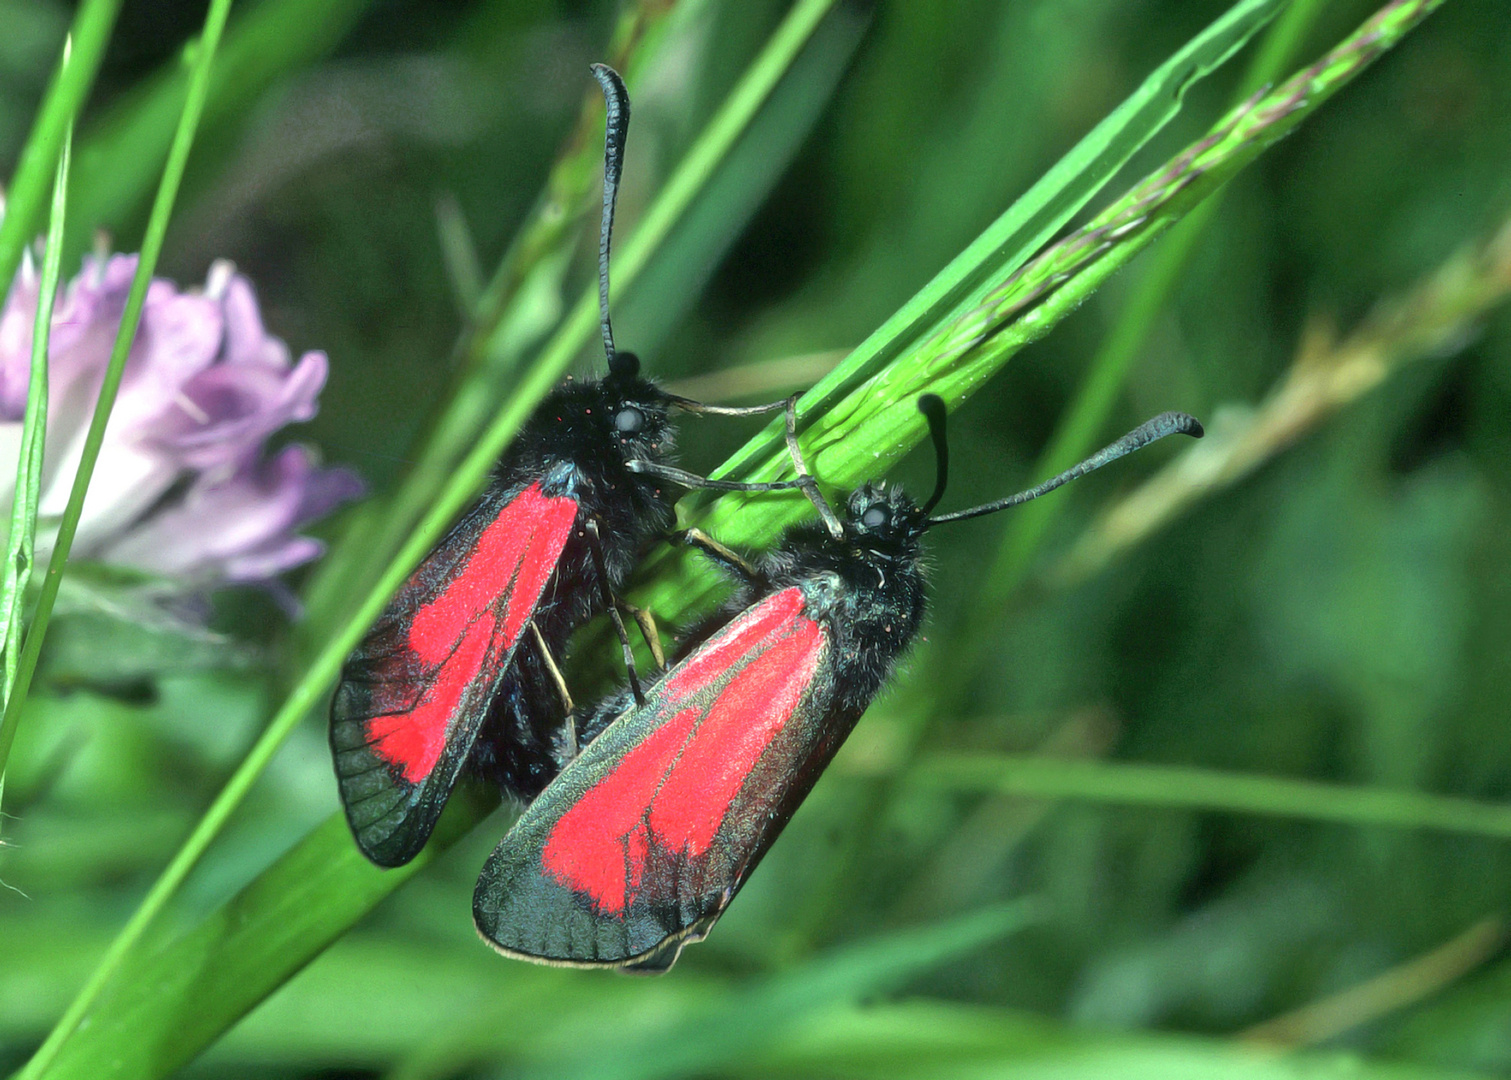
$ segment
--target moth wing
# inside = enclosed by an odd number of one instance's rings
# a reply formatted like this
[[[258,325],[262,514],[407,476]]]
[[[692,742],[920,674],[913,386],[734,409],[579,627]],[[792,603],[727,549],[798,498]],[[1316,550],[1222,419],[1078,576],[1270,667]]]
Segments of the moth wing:
[[[537,483],[515,490],[489,491],[412,573],[358,648],[349,656],[332,702],[330,736],[341,798],[355,839],[366,856],[381,866],[407,863],[424,846],[473,747],[492,698],[567,543],[578,509],[574,498],[544,495]]]
[[[821,692],[829,650],[827,631],[804,613],[803,595],[794,587],[774,594],[748,609],[667,673],[651,691],[644,706],[624,713],[578,755],[522,815],[487,861],[474,896],[474,919],[481,934],[501,952],[538,962],[660,971],[670,968],[682,946],[707,934],[811,786],[835,741]]]

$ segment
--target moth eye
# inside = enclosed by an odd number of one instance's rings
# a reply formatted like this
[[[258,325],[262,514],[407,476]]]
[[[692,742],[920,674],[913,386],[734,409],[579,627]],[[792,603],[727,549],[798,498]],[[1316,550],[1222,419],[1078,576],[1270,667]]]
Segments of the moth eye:
[[[616,431],[623,434],[636,434],[643,429],[646,419],[642,411],[632,406],[625,406],[615,415],[614,424]]]
[[[861,524],[868,529],[875,529],[883,527],[888,523],[889,515],[885,508],[878,506],[873,506],[864,512],[861,518]]]

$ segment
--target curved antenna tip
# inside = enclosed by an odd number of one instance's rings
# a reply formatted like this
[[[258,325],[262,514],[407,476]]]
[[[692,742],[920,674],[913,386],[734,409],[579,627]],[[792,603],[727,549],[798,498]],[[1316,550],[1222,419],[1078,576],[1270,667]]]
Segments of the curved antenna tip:
[[[927,420],[930,436],[935,450],[936,473],[934,490],[919,510],[925,520],[941,500],[948,484],[949,460],[946,430],[947,410],[944,400],[938,394],[926,393],[918,398],[917,407]]]
[[[1144,442],[1151,442],[1176,433],[1199,439],[1205,435],[1204,426],[1193,416],[1180,411],[1168,411],[1153,418],[1137,429],[1138,434],[1146,436]]]
[[[1178,425],[1177,432],[1199,439],[1203,437],[1205,433],[1203,425],[1193,416],[1183,413],[1175,413],[1173,415]]]
[[[608,355],[608,364],[611,375],[620,378],[633,378],[639,375],[640,367],[639,359],[636,354],[627,350],[618,350]]]

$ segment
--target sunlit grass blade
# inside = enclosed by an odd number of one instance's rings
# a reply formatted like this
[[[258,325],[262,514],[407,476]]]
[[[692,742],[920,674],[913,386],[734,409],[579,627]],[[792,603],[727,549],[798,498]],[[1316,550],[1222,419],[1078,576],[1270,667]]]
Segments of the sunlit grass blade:
[[[80,462],[60,524],[33,619],[25,638],[16,679],[4,716],[4,745],[6,749],[26,697],[80,517],[109,416],[135,336],[151,279],[161,252],[166,231],[205,100],[214,56],[231,6],[230,0],[212,0],[201,37],[194,47],[192,70],[177,130],[163,172],[134,275],[91,422],[81,451]],[[116,950],[108,955],[20,1075],[30,1077],[42,1075],[53,1055],[78,1023],[124,950]]]
[[[1221,66],[1284,6],[1283,0],[1242,0],[1165,62],[975,240],[799,401],[799,416],[832,411],[837,403],[894,361],[952,312],[972,305],[989,280],[1011,274],[1090,201],[1121,168],[1180,112],[1188,88]],[[780,426],[775,424],[734,454],[715,476],[738,471],[760,458],[769,456],[780,442]]]
[[[1045,336],[1109,278],[1273,144],[1285,136],[1442,4],[1443,0],[1392,0],[1326,55],[1272,91],[1256,96],[1218,121],[1209,132],[1112,203],[1088,223],[1014,271],[989,280],[974,299],[824,413],[813,418],[801,441],[810,467],[821,480],[843,488],[883,474],[924,436],[924,424],[915,404],[921,393],[937,393],[953,407],[971,395],[1023,348]],[[733,495],[719,500],[697,523],[728,544],[759,545],[804,514],[803,500]],[[716,576],[703,566],[653,589],[647,601],[660,615],[675,619],[704,603]],[[790,467],[781,453],[748,474],[755,479],[776,478]],[[741,461],[754,442],[730,460]]]
[[[62,243],[66,216],[66,197],[71,151],[71,129],[66,132],[55,175],[52,206],[33,329],[29,378],[4,566],[0,574],[0,617],[3,621],[3,682],[0,694],[7,703],[14,686],[20,658],[20,643],[24,622],[25,597],[35,561],[35,539],[47,421],[48,395],[48,354],[53,310],[61,274]],[[5,771],[11,737],[10,733],[0,729],[0,777]]]
[[[5,195],[4,215],[0,220],[0,281],[8,289],[20,265],[25,248],[40,230],[42,215],[63,143],[88,94],[119,11],[120,0],[87,0],[78,7],[68,39],[69,62],[59,65],[39,111]]]
[[[1221,206],[1224,194],[1220,189],[1179,223],[1151,255],[1152,260],[1093,357],[1072,401],[1066,408],[1031,475],[1033,483],[1061,473],[1094,450],[1136,358],[1141,354],[1178,283],[1183,280],[1199,242]],[[1050,525],[1066,505],[1065,499],[1035,501],[1005,520],[998,554],[986,577],[974,610],[985,620],[995,619],[1008,595],[1022,579]],[[1303,40],[1325,6],[1325,0],[1295,0],[1266,32],[1254,59],[1241,82],[1235,107],[1255,91],[1282,76],[1296,61]],[[958,639],[965,648],[987,636],[985,625],[972,625],[962,629]]]
[[[1037,798],[1073,800],[1120,806],[1141,806],[1250,814],[1353,825],[1430,830],[1511,840],[1511,806],[1401,789],[1373,788],[1179,766],[1034,757],[941,754],[923,760],[908,776],[915,783],[958,791],[987,792]]]

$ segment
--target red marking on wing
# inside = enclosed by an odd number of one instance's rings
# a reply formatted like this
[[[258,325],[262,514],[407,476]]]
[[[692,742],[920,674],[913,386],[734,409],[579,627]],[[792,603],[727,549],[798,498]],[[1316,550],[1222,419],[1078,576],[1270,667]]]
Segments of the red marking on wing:
[[[658,711],[670,715],[563,814],[550,833],[542,853],[542,866],[568,886],[589,896],[603,914],[621,915],[637,895],[652,846],[694,859],[707,851],[757,761],[793,714],[817,668],[825,642],[821,626],[803,615],[801,591],[791,588],[761,602],[694,653],[668,678]],[[686,695],[700,692],[704,700],[687,703]]]
[[[395,681],[397,686],[424,684],[416,704],[401,709],[380,697],[374,702],[380,712],[367,723],[366,734],[377,755],[399,768],[408,783],[420,783],[430,774],[443,754],[452,724],[470,685],[481,676],[496,674],[501,657],[507,656],[536,607],[570,534],[579,506],[573,498],[544,496],[538,485],[530,485],[509,501],[480,533],[457,573],[433,599],[418,608],[410,622],[405,641],[423,675]]]
[[[695,857],[706,852],[751,769],[796,708],[816,669],[822,645],[822,632],[817,623],[802,618],[791,635],[755,658],[724,688],[654,798],[649,816],[650,829],[662,846]]]
[[[434,599],[416,611],[407,640],[419,660],[428,665],[444,664],[478,613],[492,608],[507,590],[503,647],[514,645],[564,547],[578,507],[575,499],[545,496],[537,485],[530,485],[513,498],[479,536],[474,549],[451,583]]]
[[[698,708],[688,708],[657,729],[625,756],[608,778],[591,788],[582,799],[572,806],[552,830],[543,852],[543,865],[570,886],[591,896],[601,911],[621,915],[638,888],[649,845],[644,816],[669,767],[690,736],[699,718]]]
[[[791,588],[780,591],[743,614],[681,664],[667,679],[667,692],[674,695],[695,693],[729,670],[731,665],[750,651],[752,647],[779,627],[800,614],[805,606],[800,589]]]
[[[368,731],[374,750],[386,760],[400,767],[407,783],[418,783],[431,773],[444,749],[450,718],[468,685],[483,666],[489,651],[495,620],[485,611],[473,623],[418,704],[408,712],[376,716],[369,722]]]

